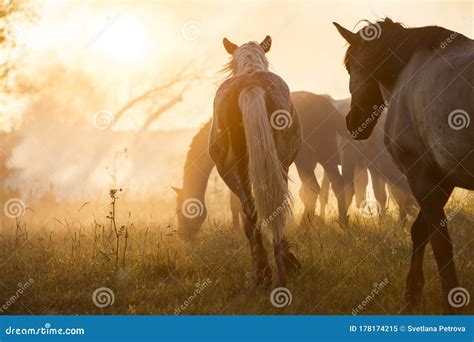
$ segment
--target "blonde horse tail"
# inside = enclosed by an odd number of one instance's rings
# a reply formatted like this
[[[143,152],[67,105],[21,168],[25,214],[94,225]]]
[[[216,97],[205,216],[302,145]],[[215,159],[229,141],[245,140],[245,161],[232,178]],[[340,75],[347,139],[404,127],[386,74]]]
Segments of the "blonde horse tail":
[[[271,226],[274,242],[280,242],[284,236],[284,228],[292,217],[291,198],[283,168],[279,160],[266,107],[264,90],[259,87],[245,89],[241,92],[239,98],[239,106],[241,111],[249,160],[248,164],[249,178],[255,203],[255,209],[257,213],[258,222],[262,227]]]

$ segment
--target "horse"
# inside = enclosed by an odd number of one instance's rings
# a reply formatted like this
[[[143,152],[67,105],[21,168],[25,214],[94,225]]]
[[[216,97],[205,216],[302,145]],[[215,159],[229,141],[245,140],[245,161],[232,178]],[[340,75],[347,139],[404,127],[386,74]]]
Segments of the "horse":
[[[240,200],[244,216],[244,226],[246,235],[249,241],[253,261],[256,268],[256,285],[267,284],[271,281],[271,271],[263,242],[261,229],[269,227],[273,237],[272,241],[275,266],[273,274],[273,284],[278,287],[287,285],[288,273],[298,270],[300,265],[296,257],[290,250],[290,246],[285,234],[285,227],[292,220],[291,198],[288,186],[288,169],[295,159],[302,143],[301,124],[297,113],[291,99],[288,85],[281,77],[269,71],[266,54],[270,49],[272,41],[268,35],[261,43],[251,42],[238,46],[224,38],[223,43],[226,50],[231,56],[226,68],[229,72],[229,77],[218,87],[214,100],[214,110],[209,141],[209,152],[211,159],[215,162],[218,173],[231,190]]]
[[[329,159],[335,158],[342,167],[346,190],[352,186],[357,207],[361,207],[366,197],[366,188],[368,184],[367,170],[371,175],[375,197],[383,209],[387,201],[385,185],[390,189],[392,196],[399,208],[401,220],[406,218],[407,212],[411,211],[413,203],[411,193],[405,178],[394,165],[386,151],[378,151],[386,148],[375,140],[383,137],[373,137],[355,148],[347,136],[343,112],[347,112],[351,99],[335,100],[329,96],[297,91],[290,94],[303,126],[303,140],[309,148],[299,150],[295,165],[299,175],[304,175],[299,193],[304,206],[304,211],[300,224],[304,225],[306,220],[313,220],[317,200],[321,201],[319,217],[324,221],[330,181],[326,170],[320,186],[314,174],[314,169],[317,164],[324,165],[330,164]],[[210,175],[215,165],[208,152],[208,137],[210,133],[212,120],[208,120],[193,137],[186,155],[183,172],[183,184],[181,188],[171,186],[177,195],[176,210],[180,235],[186,240],[193,240],[206,218],[205,193]],[[237,197],[230,191],[230,205],[232,216],[232,226],[235,231],[240,227],[241,208]],[[195,215],[187,215],[184,206],[190,198],[201,205],[201,210]],[[311,127],[321,127],[320,134],[311,136]],[[345,153],[341,152],[348,143],[352,149]],[[314,153],[324,145],[325,154]],[[346,195],[346,207],[352,200],[351,195]],[[330,121],[324,126],[323,121]]]
[[[355,143],[349,138],[347,134],[340,133],[341,129],[346,133],[345,126],[344,113],[347,113],[350,106],[350,99],[335,100],[330,95],[322,95],[330,100],[333,105],[337,110],[339,117],[332,120],[337,120],[340,126],[339,133],[342,138],[338,147],[342,154],[341,165],[342,175],[346,184],[346,199],[350,205],[354,194],[357,207],[362,210],[367,203],[366,196],[366,188],[368,184],[368,172],[371,176],[373,189],[378,208],[382,213],[387,208],[388,200],[385,187],[387,187],[399,209],[399,217],[402,222],[405,222],[408,216],[413,214],[417,210],[415,200],[411,194],[406,178],[396,167],[383,144],[383,136],[379,134],[373,136],[366,141]],[[323,179],[320,196],[322,206],[327,200],[328,183]]]
[[[337,199],[339,222],[345,228],[347,224],[347,212],[353,192],[352,187],[352,182],[345,181],[338,168],[345,153],[339,150],[339,140],[349,138],[343,127],[343,119],[329,99],[323,96],[304,91],[291,92],[291,97],[300,117],[302,124],[303,143],[295,160],[295,165],[302,183],[300,195],[304,205],[302,224],[312,220],[314,216],[316,201],[321,190],[314,173],[318,163],[323,167],[325,174],[332,186]],[[323,197],[321,202],[322,214],[327,201],[327,197]]]
[[[350,76],[351,107],[346,117],[346,126],[355,140],[366,140],[373,132],[384,107],[388,105],[384,133],[384,143],[399,169],[406,177],[420,210],[411,228],[412,248],[410,269],[407,278],[406,290],[401,312],[408,313],[419,310],[424,286],[423,265],[425,247],[430,241],[437,264],[443,296],[443,312],[452,313],[457,309],[450,304],[459,288],[453,257],[453,246],[447,226],[444,207],[455,187],[474,190],[474,125],[470,125],[470,116],[474,111],[473,95],[474,73],[474,41],[460,33],[436,26],[409,28],[386,18],[365,26],[355,33],[334,22],[338,31],[349,44],[344,61],[345,66]]]
[[[366,198],[357,194],[363,192],[365,196],[365,187],[363,185],[368,183],[367,172],[371,175],[373,191],[380,210],[382,211],[386,210],[388,197],[385,189],[386,185],[399,210],[399,217],[402,222],[406,222],[408,215],[416,216],[417,208],[416,201],[412,195],[406,178],[396,166],[383,143],[383,132],[378,130],[366,140],[356,142],[350,139],[344,139],[341,143],[350,145],[342,163],[342,173],[347,183],[354,179],[353,185],[357,207],[362,209]],[[340,114],[344,116],[349,111],[350,105],[350,99],[338,100],[334,100],[326,94],[332,102]],[[380,117],[380,125],[384,124],[386,116]],[[358,182],[354,181],[358,178]]]
[[[214,162],[209,155],[209,136],[211,129],[212,120],[210,119],[201,127],[192,139],[186,157],[183,172],[183,183],[182,187],[171,186],[171,189],[177,194],[176,203],[176,212],[179,233],[185,241],[192,241],[198,233],[207,216],[207,209],[205,203],[205,195],[210,175],[215,166]],[[232,216],[232,226],[236,231],[240,225],[240,220],[241,208],[238,197],[231,191],[229,200]],[[192,212],[192,204],[196,208],[196,212]]]

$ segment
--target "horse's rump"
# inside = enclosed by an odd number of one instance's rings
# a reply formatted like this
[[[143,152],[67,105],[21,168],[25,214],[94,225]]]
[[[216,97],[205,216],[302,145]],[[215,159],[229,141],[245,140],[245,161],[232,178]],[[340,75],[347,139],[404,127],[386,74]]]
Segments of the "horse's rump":
[[[251,185],[256,211],[261,224],[271,226],[274,231],[276,240],[278,240],[286,223],[291,216],[291,207],[288,201],[290,197],[286,180],[286,169],[295,159],[301,139],[300,122],[292,105],[288,85],[278,76],[269,72],[255,72],[251,74],[237,75],[224,82],[217,92],[215,102],[215,113],[217,117],[219,128],[228,131],[232,157],[238,165],[239,173],[243,180]],[[282,113],[288,123],[288,127],[279,127],[275,128],[272,117],[274,113]]]

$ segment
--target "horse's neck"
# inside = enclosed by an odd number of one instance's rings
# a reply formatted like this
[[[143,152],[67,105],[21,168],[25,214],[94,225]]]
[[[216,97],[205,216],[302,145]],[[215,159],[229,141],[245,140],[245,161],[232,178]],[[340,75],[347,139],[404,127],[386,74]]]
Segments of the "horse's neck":
[[[379,52],[383,49],[384,53],[379,53],[378,61],[372,61],[376,64],[380,65],[376,73],[376,77],[379,81],[379,84],[383,79],[387,97],[392,90],[397,80],[397,79],[413,57],[415,53],[422,51],[437,51],[436,54],[442,54],[469,39],[461,34],[441,27],[434,26],[404,29],[398,33],[394,34],[384,43],[379,48]],[[389,58],[386,51],[388,47],[399,46],[394,52],[389,52],[396,57]],[[451,43],[444,48],[440,47],[443,42],[447,41],[451,38]],[[390,63],[384,63],[389,60],[393,61]],[[455,39],[452,38],[454,34]]]
[[[205,155],[186,166],[184,170],[183,189],[186,193],[187,197],[194,197],[200,199],[204,197],[211,171],[215,165],[211,159],[207,154]]]
[[[208,137],[210,132],[211,122],[210,120],[206,125],[202,127],[198,133],[194,137],[187,155],[184,168],[183,185],[183,189],[187,195],[191,195],[195,197],[203,198],[204,196],[210,174],[215,164],[210,157],[208,151]]]

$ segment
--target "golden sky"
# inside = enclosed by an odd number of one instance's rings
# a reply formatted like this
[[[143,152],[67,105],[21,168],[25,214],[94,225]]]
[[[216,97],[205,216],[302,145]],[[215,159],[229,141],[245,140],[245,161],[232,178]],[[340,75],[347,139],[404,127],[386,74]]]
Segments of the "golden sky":
[[[108,93],[102,107],[114,111],[129,99],[155,84],[163,83],[185,64],[194,61],[196,69],[206,75],[206,79],[193,84],[185,94],[183,102],[158,120],[154,127],[165,129],[197,126],[210,117],[214,92],[223,75],[218,72],[229,58],[222,45],[222,38],[226,37],[238,44],[251,40],[262,40],[268,33],[273,39],[273,46],[268,55],[272,70],[284,78],[292,90],[304,90],[329,94],[336,98],[348,97],[348,77],[342,65],[345,44],[332,25],[333,20],[351,29],[362,19],[372,20],[386,16],[410,26],[440,25],[473,37],[473,1],[328,1],[313,0],[295,1],[197,1],[160,1],[142,0],[138,1],[52,1],[34,2],[39,17],[35,23],[17,23],[14,32],[21,42],[17,57],[24,65],[24,71],[35,77],[35,68],[60,61],[89,75],[98,88],[106,88]],[[131,112],[118,126],[122,128],[133,127],[137,120]],[[63,89],[72,92],[78,89]]]

